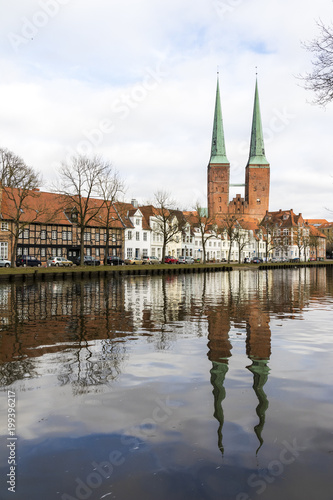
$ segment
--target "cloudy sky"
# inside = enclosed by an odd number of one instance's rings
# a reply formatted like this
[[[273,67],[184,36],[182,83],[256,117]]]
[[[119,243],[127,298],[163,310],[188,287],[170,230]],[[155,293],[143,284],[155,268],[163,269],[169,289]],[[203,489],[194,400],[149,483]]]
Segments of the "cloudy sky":
[[[271,210],[292,208],[307,217],[333,219],[327,208],[333,209],[333,103],[325,109],[309,104],[313,96],[302,88],[295,75],[311,70],[311,56],[302,48],[301,41],[311,40],[318,33],[316,19],[329,23],[333,20],[333,4],[331,0],[152,0],[16,0],[11,2],[0,0],[1,9],[0,80],[0,146],[10,149],[43,173],[45,190],[55,180],[60,163],[75,154],[98,154],[110,160],[127,185],[126,199],[136,198],[143,203],[152,199],[155,192],[162,189],[170,192],[180,208],[192,208],[197,200],[206,207],[206,169],[209,162],[217,73],[219,67],[222,107],[227,153],[231,166],[231,183],[243,183],[248,155],[256,70],[258,67],[258,80],[267,159],[271,166]],[[242,188],[233,188],[231,195],[241,192]]]

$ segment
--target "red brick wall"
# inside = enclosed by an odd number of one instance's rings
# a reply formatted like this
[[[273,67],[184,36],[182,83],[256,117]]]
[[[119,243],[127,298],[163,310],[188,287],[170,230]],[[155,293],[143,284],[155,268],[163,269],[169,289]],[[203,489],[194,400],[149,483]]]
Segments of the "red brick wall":
[[[209,216],[216,215],[220,213],[225,213],[228,211],[229,195],[229,186],[230,168],[230,164],[218,164],[214,165],[208,165],[208,208]]]
[[[245,201],[248,203],[247,214],[261,220],[269,209],[269,198],[270,176],[270,171],[269,167],[260,167],[246,166],[246,176]]]

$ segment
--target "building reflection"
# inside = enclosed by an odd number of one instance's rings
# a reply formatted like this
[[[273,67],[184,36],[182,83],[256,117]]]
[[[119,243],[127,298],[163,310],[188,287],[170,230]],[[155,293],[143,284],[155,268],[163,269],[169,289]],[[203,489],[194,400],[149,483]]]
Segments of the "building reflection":
[[[254,430],[259,442],[257,454],[263,443],[263,433],[266,414],[269,404],[267,396],[264,390],[264,386],[268,380],[269,370],[268,364],[271,352],[271,333],[269,324],[270,318],[267,306],[269,300],[271,283],[265,279],[254,282],[250,288],[251,294],[245,301],[240,299],[244,294],[243,281],[224,279],[223,287],[224,291],[222,298],[223,302],[219,308],[210,310],[208,314],[208,357],[212,362],[211,376],[210,380],[213,387],[214,405],[214,416],[218,422],[218,447],[224,454],[223,437],[223,430],[224,418],[223,403],[226,397],[226,392],[224,386],[231,356],[231,345],[229,334],[231,327],[246,328],[246,353],[251,363],[247,368],[253,375],[253,389],[258,400],[256,411],[259,421]],[[258,274],[252,276],[253,280],[258,280]],[[263,273],[262,278],[268,278]],[[264,296],[267,300],[262,300]]]
[[[320,301],[325,294],[330,293],[326,285],[326,268],[302,269],[291,271],[246,272],[160,277],[137,277],[38,283],[32,284],[8,284],[0,286],[0,384],[5,387],[18,381],[41,376],[43,370],[56,374],[60,386],[71,385],[73,395],[102,390],[103,386],[116,380],[124,370],[129,355],[128,341],[139,336],[158,352],[176,349],[178,336],[189,335],[208,338],[208,357],[211,363],[210,380],[213,390],[214,418],[218,421],[217,440],[219,449],[224,453],[223,435],[224,409],[229,400],[224,386],[232,368],[232,356],[236,335],[239,342],[244,340],[247,359],[243,366],[253,375],[252,387],[258,402],[253,412],[256,422],[254,429],[259,451],[264,442],[264,426],[269,403],[266,385],[270,373],[269,364],[271,353],[271,318],[288,319],[300,318],[309,301]]]

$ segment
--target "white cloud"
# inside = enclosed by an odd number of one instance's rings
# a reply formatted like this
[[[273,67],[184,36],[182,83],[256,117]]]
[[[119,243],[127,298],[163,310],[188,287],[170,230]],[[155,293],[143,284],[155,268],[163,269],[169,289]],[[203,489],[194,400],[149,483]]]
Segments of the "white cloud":
[[[122,174],[128,186],[128,198],[152,199],[154,191],[162,187],[173,193],[181,207],[192,207],[198,197],[205,205],[206,189],[206,169],[209,158],[216,83],[216,70],[219,65],[224,126],[233,183],[243,183],[248,152],[256,66],[258,67],[261,108],[266,141],[266,155],[271,165],[271,209],[291,208],[309,217],[330,217],[324,207],[331,207],[332,180],[331,139],[332,105],[326,112],[307,103],[312,97],[300,87],[295,75],[311,68],[310,56],[301,46],[301,41],[313,38],[316,33],[315,19],[331,20],[333,8],[324,0],[315,2],[247,0],[189,0],[161,2],[128,0],[123,2],[76,0],[18,0],[6,5],[6,14],[0,21],[2,40],[0,55],[2,74],[0,82],[0,119],[1,145],[24,157],[25,161],[41,170],[46,181],[55,179],[54,166],[88,141],[93,152],[103,154],[111,160]]]

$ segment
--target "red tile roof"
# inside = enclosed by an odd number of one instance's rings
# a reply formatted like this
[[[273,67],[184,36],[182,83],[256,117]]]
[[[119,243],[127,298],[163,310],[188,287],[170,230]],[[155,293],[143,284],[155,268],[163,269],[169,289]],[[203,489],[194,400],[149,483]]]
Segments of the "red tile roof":
[[[20,217],[20,221],[28,223],[50,224],[59,225],[73,225],[73,223],[66,214],[66,204],[64,201],[64,196],[54,193],[32,190],[24,200]],[[19,203],[20,193],[19,189],[13,188],[2,188],[1,215],[4,220],[11,220],[15,219],[16,207]],[[94,227],[104,227],[103,221],[106,217],[106,208],[102,207],[96,219],[91,221],[87,226]],[[116,210],[112,206],[111,217],[113,218],[112,227],[119,228],[124,227],[118,216]],[[88,200],[91,208],[103,206],[103,200],[94,198]],[[67,203],[67,208],[70,206]]]

